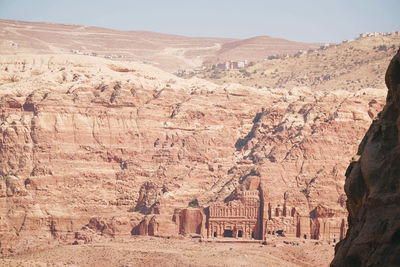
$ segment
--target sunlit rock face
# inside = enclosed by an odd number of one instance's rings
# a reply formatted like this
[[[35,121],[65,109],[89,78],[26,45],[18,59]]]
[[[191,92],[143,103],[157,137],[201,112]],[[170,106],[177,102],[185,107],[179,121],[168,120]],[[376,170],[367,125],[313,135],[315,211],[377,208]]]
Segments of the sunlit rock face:
[[[263,211],[275,210],[268,225],[280,231],[284,206],[287,210],[296,207],[296,211],[301,221],[300,232],[317,239],[330,238],[324,225],[338,225],[346,215],[343,187],[345,167],[353,157],[361,137],[382,106],[385,92],[380,89],[368,88],[349,91],[344,90],[318,91],[303,87],[295,87],[290,90],[252,87],[235,84],[218,85],[201,79],[182,79],[153,67],[137,63],[121,63],[92,57],[64,55],[50,56],[1,56],[0,75],[0,175],[0,248],[3,253],[13,253],[64,243],[68,244],[90,242],[100,237],[114,237],[138,233],[162,236],[181,235],[200,235],[207,232],[205,220],[208,215],[204,209],[214,203],[228,203],[241,188],[262,190]],[[250,180],[257,176],[258,186],[254,188]],[[191,203],[197,203],[195,207],[188,207]]]
[[[379,116],[374,120],[359,146],[356,159],[349,165],[346,174],[345,192],[348,198],[347,202],[349,229],[345,239],[336,246],[336,254],[331,266],[391,266],[398,265],[400,261],[400,164],[399,134],[400,120],[400,52],[398,52],[391,61],[386,73],[385,81],[388,88],[387,102]]]

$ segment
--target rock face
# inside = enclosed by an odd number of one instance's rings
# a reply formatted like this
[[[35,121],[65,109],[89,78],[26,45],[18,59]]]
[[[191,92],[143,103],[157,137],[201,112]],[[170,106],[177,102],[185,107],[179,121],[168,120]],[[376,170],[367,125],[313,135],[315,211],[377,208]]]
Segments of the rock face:
[[[349,228],[345,239],[336,246],[336,254],[331,266],[394,266],[400,263],[400,151],[399,147],[400,89],[400,50],[392,60],[387,70],[385,80],[388,90],[387,101],[383,110],[373,122],[358,149],[357,156],[347,169],[345,188],[348,199],[347,203]]]
[[[255,176],[260,185],[265,210],[272,213],[266,222],[268,230],[280,230],[290,218],[283,215],[284,208],[291,210],[294,206],[300,222],[300,232],[317,239],[329,238],[328,225],[341,224],[346,214],[343,188],[346,163],[354,156],[355,146],[384,101],[384,91],[378,88],[362,88],[355,90],[314,91],[306,87],[295,87],[289,90],[249,87],[237,84],[219,85],[195,78],[184,80],[147,65],[136,63],[123,63],[86,56],[22,56],[1,56],[0,65],[0,225],[0,249],[3,254],[38,249],[61,243],[71,244],[89,242],[100,237],[116,237],[120,235],[143,234],[162,236],[183,235],[207,235],[207,212],[202,209],[214,203],[224,205],[235,198],[240,190],[258,188],[252,182]]]
[[[2,58],[1,79],[0,175],[0,224],[1,250],[5,253],[22,251],[46,246],[49,241],[71,243],[75,241],[75,234],[90,223],[91,218],[95,216],[106,222],[121,218],[127,218],[127,225],[131,225],[128,235],[146,214],[154,214],[156,218],[149,218],[150,232],[162,234],[179,233],[179,226],[171,221],[176,208],[186,208],[190,200],[202,195],[202,202],[211,198],[217,189],[209,190],[217,182],[224,184],[222,177],[236,159],[234,143],[251,125],[252,117],[269,97],[255,89],[232,85],[226,88],[195,79],[186,81],[154,68],[140,64],[118,64],[114,62],[86,57],[21,56]],[[195,218],[195,214],[182,214],[182,232],[192,231],[192,226],[187,224],[186,217]],[[125,228],[123,224],[113,223],[113,228]],[[257,94],[256,98],[244,96]],[[88,227],[92,230],[98,227]]]
[[[183,235],[192,234],[201,234],[202,227],[205,228],[206,221],[205,218],[206,218],[204,212],[203,212],[199,209],[183,209],[179,214],[179,222],[180,226],[179,233]]]

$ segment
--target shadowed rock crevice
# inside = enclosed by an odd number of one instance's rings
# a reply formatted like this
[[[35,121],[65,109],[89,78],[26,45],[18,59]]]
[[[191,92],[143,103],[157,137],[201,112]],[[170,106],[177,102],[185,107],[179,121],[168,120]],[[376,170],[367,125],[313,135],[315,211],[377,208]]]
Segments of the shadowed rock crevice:
[[[263,110],[263,111],[259,113],[258,112],[253,120],[253,126],[251,130],[244,138],[240,138],[236,141],[235,146],[236,150],[239,151],[243,149],[248,143],[251,139],[255,137],[255,133],[259,127],[258,123],[263,115],[264,109]]]

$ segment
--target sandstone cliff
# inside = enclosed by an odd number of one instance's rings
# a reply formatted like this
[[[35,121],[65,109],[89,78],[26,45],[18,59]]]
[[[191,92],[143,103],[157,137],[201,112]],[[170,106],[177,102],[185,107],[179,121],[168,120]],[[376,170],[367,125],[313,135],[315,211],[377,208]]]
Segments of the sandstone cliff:
[[[176,207],[186,207],[190,200],[200,195],[210,199],[212,194],[208,189],[220,181],[235,160],[234,143],[251,125],[253,115],[269,98],[255,89],[233,85],[226,88],[195,79],[186,81],[154,68],[141,64],[118,64],[111,61],[79,56],[72,57],[56,56],[1,57],[1,128],[0,151],[1,155],[0,208],[0,222],[1,248],[3,252],[14,252],[48,245],[49,241],[74,242],[76,234],[96,216],[101,220],[116,220],[124,223],[107,222],[110,227],[131,227],[123,233],[128,236],[143,216],[154,209],[163,210],[170,222]],[[241,100],[232,102],[231,97]],[[246,99],[247,95],[257,96]]]
[[[331,266],[397,266],[400,262],[400,188],[399,184],[400,164],[399,136],[400,94],[400,50],[391,61],[386,73],[385,81],[388,88],[387,102],[383,110],[371,125],[367,133],[360,144],[356,158],[347,169],[346,176],[345,190],[348,198],[347,207],[349,214],[349,229],[345,239],[336,246],[336,254]]]
[[[219,85],[200,79],[181,79],[150,66],[137,63],[124,63],[84,56],[47,55],[39,56],[20,55],[16,56],[1,56],[0,75],[0,175],[0,248],[3,253],[12,253],[41,248],[61,243],[81,243],[104,237],[113,237],[142,231],[156,235],[198,234],[204,226],[202,210],[185,210],[195,198],[201,206],[224,201],[251,176],[259,176],[269,203],[273,206],[281,205],[296,206],[301,214],[310,218],[310,214],[315,214],[312,223],[317,226],[330,216],[345,216],[343,189],[345,168],[368,125],[382,107],[385,92],[378,88],[361,88],[352,91],[334,90],[327,92],[312,90],[306,87],[295,87],[290,90],[258,88],[234,84]],[[311,235],[310,221],[307,228]]]

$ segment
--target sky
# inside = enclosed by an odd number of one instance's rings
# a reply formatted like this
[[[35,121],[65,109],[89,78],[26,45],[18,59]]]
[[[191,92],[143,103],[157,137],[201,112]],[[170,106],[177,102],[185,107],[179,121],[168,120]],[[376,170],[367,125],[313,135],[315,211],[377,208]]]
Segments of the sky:
[[[220,37],[247,38],[263,35],[283,38],[295,41],[310,42],[340,42],[347,39],[353,39],[363,32],[388,32],[400,30],[400,0],[252,0],[106,0],[0,0],[0,19],[8,19],[39,22],[48,22],[96,26],[120,30],[141,30],[198,37]]]

